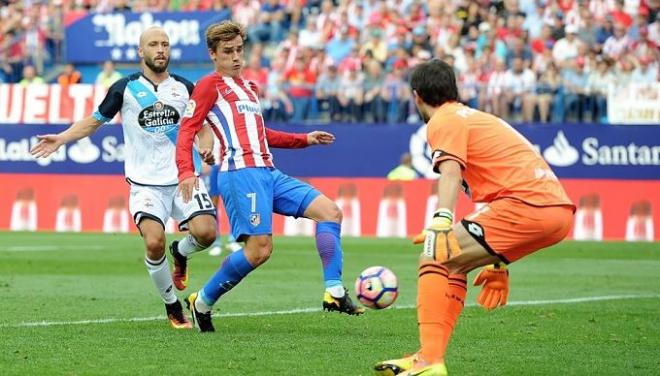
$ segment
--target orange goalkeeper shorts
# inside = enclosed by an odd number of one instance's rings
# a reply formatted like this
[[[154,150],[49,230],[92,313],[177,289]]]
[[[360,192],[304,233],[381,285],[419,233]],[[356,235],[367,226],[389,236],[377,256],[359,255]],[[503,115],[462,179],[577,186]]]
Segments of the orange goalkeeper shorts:
[[[575,208],[571,205],[551,206],[533,206],[516,199],[504,198],[489,203],[480,209],[467,216],[462,220],[462,224],[474,239],[478,242],[490,253],[500,258],[503,262],[508,263],[515,261],[536,251],[550,246],[559,242],[565,238],[572,227]]]

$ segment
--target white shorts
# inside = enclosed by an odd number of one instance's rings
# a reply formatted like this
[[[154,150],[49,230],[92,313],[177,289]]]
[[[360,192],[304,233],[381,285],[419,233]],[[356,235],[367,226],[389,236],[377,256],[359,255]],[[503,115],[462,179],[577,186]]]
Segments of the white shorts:
[[[211,200],[203,181],[199,179],[199,189],[193,191],[193,197],[190,202],[184,203],[182,197],[177,191],[178,186],[148,186],[131,184],[129,204],[129,209],[136,225],[139,225],[140,221],[145,218],[150,218],[160,223],[164,228],[170,216],[179,223],[179,230],[183,231],[188,229],[188,222],[197,215],[206,214],[215,216],[216,212],[215,208]]]

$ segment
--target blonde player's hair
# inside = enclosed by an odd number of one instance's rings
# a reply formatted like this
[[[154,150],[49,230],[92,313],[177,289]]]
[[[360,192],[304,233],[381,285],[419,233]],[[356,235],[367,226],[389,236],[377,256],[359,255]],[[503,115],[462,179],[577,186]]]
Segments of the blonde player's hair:
[[[230,41],[239,36],[240,36],[244,42],[246,38],[246,31],[244,26],[238,23],[231,21],[225,21],[211,25],[206,32],[206,39],[208,50],[215,51],[219,43]]]

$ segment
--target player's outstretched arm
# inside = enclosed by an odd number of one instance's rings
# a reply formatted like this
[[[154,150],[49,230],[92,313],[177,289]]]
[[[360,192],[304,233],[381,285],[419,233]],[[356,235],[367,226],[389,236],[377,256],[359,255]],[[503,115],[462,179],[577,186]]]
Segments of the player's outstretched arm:
[[[307,139],[308,145],[327,145],[332,144],[335,140],[335,136],[330,133],[322,131],[314,131],[307,134]]]
[[[294,148],[304,148],[311,145],[325,145],[333,143],[335,139],[334,135],[330,133],[322,131],[314,131],[306,134],[302,133],[293,133],[278,131],[268,128],[266,128],[266,136],[269,147],[293,149]]]
[[[86,137],[94,133],[104,122],[95,118],[94,116],[90,116],[72,124],[69,128],[64,131],[57,134],[38,135],[37,138],[40,141],[32,148],[30,152],[35,158],[46,157],[58,150],[61,145]]]
[[[267,142],[269,147],[280,148],[292,149],[297,148],[304,148],[309,146],[307,134],[301,133],[294,133],[279,131],[274,130],[266,127],[265,129]]]

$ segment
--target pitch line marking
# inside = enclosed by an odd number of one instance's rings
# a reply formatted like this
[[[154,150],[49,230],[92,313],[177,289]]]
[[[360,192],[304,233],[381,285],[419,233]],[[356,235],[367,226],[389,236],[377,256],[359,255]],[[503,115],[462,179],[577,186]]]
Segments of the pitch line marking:
[[[83,325],[134,322],[143,322],[165,320],[166,316],[153,316],[151,317],[121,318],[114,318],[87,320],[71,321],[48,321],[24,322],[17,324],[0,324],[0,328],[49,327],[47,326]],[[660,294],[646,294],[644,295],[613,295],[571,298],[565,299],[543,300],[512,301],[507,303],[507,306],[525,306],[586,303],[590,302],[603,301],[635,299],[660,299]],[[233,313],[222,313],[213,316],[219,318],[236,317],[251,317],[281,315],[320,312],[320,308],[296,308],[298,309],[275,311]],[[415,305],[399,305],[391,308],[394,309],[414,309]],[[477,303],[466,304],[466,307],[478,307]]]
[[[31,245],[29,246],[12,246],[4,247],[0,248],[0,252],[32,252],[55,251],[65,251],[88,250],[97,250],[110,249],[110,247],[98,245]]]

